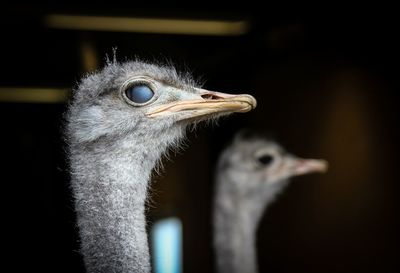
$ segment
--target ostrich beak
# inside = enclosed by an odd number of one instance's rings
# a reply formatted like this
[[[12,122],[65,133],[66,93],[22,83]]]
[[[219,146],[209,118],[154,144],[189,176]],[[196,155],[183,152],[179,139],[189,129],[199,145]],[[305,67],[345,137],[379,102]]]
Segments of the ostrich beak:
[[[301,175],[311,173],[319,172],[323,173],[327,171],[328,167],[328,162],[324,160],[318,159],[309,159],[295,158],[292,167],[292,175]]]
[[[227,114],[236,112],[240,112],[242,113],[247,112],[255,108],[257,103],[253,96],[246,94],[235,95],[205,90],[203,89],[196,89],[196,94],[192,95],[189,99],[181,99],[177,101],[167,103],[152,109],[147,114],[147,116],[152,118],[174,114],[179,114],[179,120],[189,119],[194,118],[199,119],[214,114]]]

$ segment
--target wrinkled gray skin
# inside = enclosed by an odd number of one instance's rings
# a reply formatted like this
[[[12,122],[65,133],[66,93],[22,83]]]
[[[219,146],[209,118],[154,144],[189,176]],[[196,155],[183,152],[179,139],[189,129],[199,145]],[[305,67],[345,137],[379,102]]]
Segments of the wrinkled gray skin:
[[[124,63],[110,63],[102,70],[83,79],[75,91],[67,116],[67,128],[66,137],[68,142],[71,177],[81,243],[81,252],[88,272],[124,272],[136,272],[145,273],[151,271],[145,220],[145,203],[151,171],[169,146],[176,146],[182,137],[188,121],[182,120],[178,113],[159,118],[149,118],[144,113],[154,107],[170,102],[195,97],[194,83],[190,77],[178,75],[173,68],[159,66],[135,61]],[[157,100],[153,103],[139,107],[127,103],[121,96],[121,88],[128,79],[144,75],[155,81]]]
[[[218,273],[257,273],[256,246],[256,233],[259,222],[267,207],[288,184],[288,177],[300,174],[297,168],[299,159],[287,153],[277,144],[259,137],[244,138],[238,135],[231,145],[224,150],[219,159],[216,174],[216,189],[214,203],[214,245],[217,259],[216,264]],[[258,158],[267,154],[273,157],[273,161],[266,165],[259,162]]]

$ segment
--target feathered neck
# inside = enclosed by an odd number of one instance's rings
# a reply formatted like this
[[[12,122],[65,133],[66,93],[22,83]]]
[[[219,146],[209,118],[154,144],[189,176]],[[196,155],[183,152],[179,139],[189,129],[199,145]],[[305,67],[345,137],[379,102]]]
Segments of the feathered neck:
[[[100,139],[90,143],[70,143],[70,159],[72,182],[72,187],[75,199],[75,205],[81,241],[81,249],[88,272],[136,272],[145,273],[151,271],[146,229],[145,210],[145,204],[151,172],[163,153],[167,149],[169,142],[160,143],[152,138],[139,138],[133,134],[111,140]]]
[[[214,229],[214,245],[216,257],[217,273],[254,273],[258,272],[257,265],[256,239],[257,227],[268,205],[273,202],[278,193],[287,185],[287,181],[281,181],[269,187],[262,187],[253,192],[245,196],[238,194],[234,189],[234,183],[229,180],[234,178],[225,173],[220,173],[216,179],[216,190],[214,202],[214,213],[213,217]],[[247,181],[241,181],[241,183],[250,183]]]

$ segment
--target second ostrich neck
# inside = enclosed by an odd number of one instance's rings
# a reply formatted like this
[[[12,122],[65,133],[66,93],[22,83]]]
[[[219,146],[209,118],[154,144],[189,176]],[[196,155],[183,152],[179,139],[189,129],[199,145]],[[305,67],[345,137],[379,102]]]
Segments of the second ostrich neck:
[[[216,250],[218,273],[240,273],[253,273],[257,272],[257,264],[255,244],[256,236],[256,231],[258,219],[253,219],[254,215],[249,214],[246,209],[242,207],[237,207],[232,201],[230,209],[217,209],[215,215],[215,241],[217,248]]]
[[[255,225],[251,222],[247,221],[250,219],[247,216],[242,214],[230,219],[225,218],[225,222],[220,222],[216,228],[217,235],[220,242],[225,247],[217,249],[217,255],[221,258],[216,262],[218,263],[219,273],[229,273],[227,272],[237,273],[241,272],[246,273],[253,273],[257,272],[256,254],[255,245]],[[249,223],[246,225],[240,224],[236,225],[232,225],[232,223]]]
[[[88,272],[150,272],[150,265],[145,216],[144,211],[148,185],[152,170],[165,147],[156,146],[151,143],[137,143],[133,137],[121,140],[117,140],[112,143],[104,143],[100,142],[85,146],[84,151],[72,148],[71,152],[72,178],[77,211],[78,223],[81,232],[82,250]],[[146,147],[158,147],[150,150]]]
[[[226,183],[222,182],[217,190],[216,202],[214,214],[215,232],[214,237],[216,249],[218,273],[258,273],[256,243],[256,235],[258,225],[265,211],[268,206],[287,183],[283,182],[274,186],[257,189],[257,191],[248,196],[246,195],[235,195],[228,185],[232,185],[232,183]],[[229,179],[229,175],[220,175],[219,180]]]

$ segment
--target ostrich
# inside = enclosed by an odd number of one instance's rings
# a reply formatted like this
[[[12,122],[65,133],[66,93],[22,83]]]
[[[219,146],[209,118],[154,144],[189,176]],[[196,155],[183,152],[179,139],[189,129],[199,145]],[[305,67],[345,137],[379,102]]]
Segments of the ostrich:
[[[327,164],[324,160],[301,159],[287,153],[276,143],[257,136],[245,137],[240,132],[229,147],[224,150],[219,159],[216,172],[216,190],[214,202],[214,246],[216,253],[216,264],[218,273],[257,273],[257,265],[255,239],[258,224],[266,208],[287,185],[289,177],[315,172],[322,172],[326,170]]]
[[[74,197],[82,253],[87,272],[132,272],[147,273],[151,271],[146,229],[145,212],[145,203],[152,171],[168,147],[178,145],[187,125],[204,119],[213,118],[235,112],[248,112],[256,106],[256,100],[250,95],[233,95],[205,90],[198,87],[189,75],[177,73],[173,67],[157,65],[138,61],[121,62],[109,61],[103,69],[84,78],[76,89],[67,114],[66,138],[68,143],[72,190]]]

